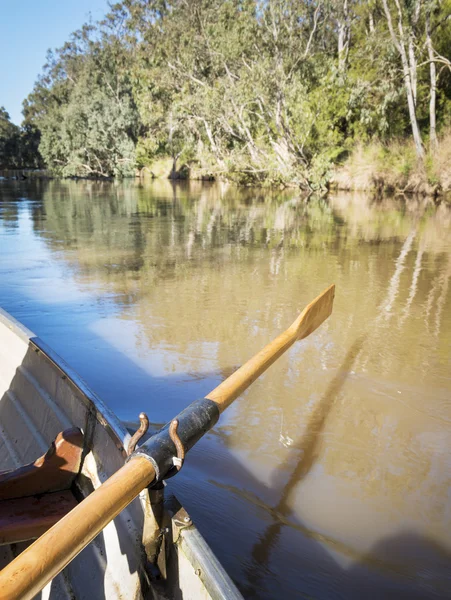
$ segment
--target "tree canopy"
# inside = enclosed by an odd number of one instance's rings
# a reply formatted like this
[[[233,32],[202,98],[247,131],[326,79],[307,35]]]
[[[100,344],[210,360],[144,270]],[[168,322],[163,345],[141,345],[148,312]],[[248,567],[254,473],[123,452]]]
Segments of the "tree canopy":
[[[22,127],[18,127],[10,121],[10,117],[8,113],[4,108],[0,106],[0,168],[40,167],[42,160],[38,152],[39,138],[39,131],[34,127],[25,121]]]
[[[103,22],[83,26],[61,49],[49,54],[46,66],[24,105],[25,125],[40,135],[39,151],[48,167],[60,175],[131,175],[137,167],[151,166],[159,158],[171,158],[173,174],[185,163],[198,176],[217,176],[244,182],[293,182],[309,187],[326,183],[332,165],[344,157],[359,142],[405,137],[414,138],[419,161],[424,159],[425,148],[437,149],[439,130],[449,124],[451,115],[451,0],[185,0],[125,0],[113,5]]]

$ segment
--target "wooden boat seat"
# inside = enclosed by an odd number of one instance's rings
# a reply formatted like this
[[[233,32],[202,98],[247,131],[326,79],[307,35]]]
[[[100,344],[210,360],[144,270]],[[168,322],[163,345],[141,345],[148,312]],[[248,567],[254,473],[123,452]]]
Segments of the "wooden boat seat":
[[[14,470],[0,472],[0,545],[33,539],[38,537],[74,508],[77,502],[70,488],[81,467],[83,452],[83,434],[78,428],[72,428],[59,433],[46,454],[40,457],[34,462]]]
[[[0,502],[0,545],[15,543],[38,538],[78,504],[71,490],[65,491],[48,493],[40,496],[33,496]]]

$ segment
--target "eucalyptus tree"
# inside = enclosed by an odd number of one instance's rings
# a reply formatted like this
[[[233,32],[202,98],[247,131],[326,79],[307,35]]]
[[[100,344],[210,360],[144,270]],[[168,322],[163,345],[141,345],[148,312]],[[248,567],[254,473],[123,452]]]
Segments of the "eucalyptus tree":
[[[227,174],[238,179],[306,180],[309,170],[330,132],[320,124],[319,113],[325,110],[326,104],[320,94],[311,94],[315,85],[327,75],[329,51],[332,56],[336,48],[324,43],[328,10],[326,2],[303,3],[287,0],[254,1],[250,0],[205,1],[197,0],[188,3],[175,1],[162,12],[147,2],[126,2],[130,24],[141,28],[137,39],[136,96],[142,120],[147,127],[147,134],[141,144],[152,153],[168,152],[174,130],[185,140],[185,147],[177,152],[193,152],[201,164],[215,173]]]
[[[429,103],[429,134],[431,147],[434,151],[438,145],[436,118],[437,94],[437,64],[451,68],[449,45],[447,49],[448,57],[440,54],[436,47],[440,46],[440,40],[444,35],[449,37],[450,25],[451,5],[448,0],[382,0],[383,7],[392,44],[399,56],[408,108],[411,128],[418,158],[422,160],[425,155],[418,117],[419,106],[422,100],[419,96],[419,80],[422,76],[420,70],[427,64],[429,68],[429,83],[428,87]]]
[[[41,134],[40,152],[49,167],[62,175],[97,175],[104,176],[133,174],[135,166],[135,147],[138,136],[138,115],[133,99],[128,74],[121,62],[123,54],[119,36],[110,34],[107,28],[97,29],[91,26],[85,26],[71,36],[71,40],[55,53],[49,53],[44,70],[27,102],[27,109],[30,121],[39,127]]]
[[[19,159],[19,142],[20,132],[19,128],[11,122],[9,114],[4,107],[0,107],[0,167],[6,168],[18,166]]]
[[[394,0],[394,7],[389,5],[389,0],[382,0],[385,14],[393,45],[399,54],[401,61],[411,127],[416,149],[417,155],[420,159],[424,159],[424,151],[422,143],[422,138],[418,123],[416,111],[417,95],[417,59],[415,49],[418,23],[420,15],[421,5],[421,0],[417,0],[413,3],[406,1]]]
[[[425,43],[427,51],[427,59],[429,64],[430,80],[429,125],[430,148],[432,153],[436,151],[438,146],[437,127],[437,97],[439,78],[440,75],[447,75],[448,92],[451,91],[451,14],[451,4],[450,0],[428,0],[425,4]],[[448,57],[444,56],[442,52],[442,45],[448,53]]]

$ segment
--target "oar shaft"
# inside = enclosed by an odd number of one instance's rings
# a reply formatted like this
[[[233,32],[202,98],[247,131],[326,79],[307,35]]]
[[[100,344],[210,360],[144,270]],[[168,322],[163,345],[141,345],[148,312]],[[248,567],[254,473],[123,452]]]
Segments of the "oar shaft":
[[[278,359],[297,339],[297,331],[291,332],[288,330],[281,334],[235,372],[205,397],[216,402],[221,413],[252,383]]]
[[[2,600],[31,600],[89,543],[99,534],[110,521],[114,518],[147,486],[153,481],[155,475],[153,466],[147,458],[137,457],[132,459],[78,505],[54,526],[45,533],[0,572],[0,596]]]
[[[316,298],[308,304],[299,316],[290,327],[271,342],[205,397],[216,402],[221,413],[270,366],[297,340],[303,339],[318,328],[330,315],[332,311],[335,292],[335,285],[331,285]]]

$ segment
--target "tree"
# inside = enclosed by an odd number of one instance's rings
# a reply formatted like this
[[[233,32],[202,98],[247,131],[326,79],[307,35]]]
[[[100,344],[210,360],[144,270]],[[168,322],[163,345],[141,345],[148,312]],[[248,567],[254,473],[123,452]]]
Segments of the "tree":
[[[110,35],[110,31],[106,28],[98,30],[86,25],[82,30],[76,32],[68,43],[55,54],[49,54],[47,65],[28,100],[28,111],[33,122],[41,131],[40,151],[49,168],[65,176],[72,175],[119,176],[133,174],[135,167],[135,150],[138,134],[138,116],[131,92],[131,85],[123,63],[123,49],[118,38]]]
[[[418,123],[416,111],[417,97],[417,59],[415,49],[416,44],[417,28],[422,4],[422,0],[414,0],[413,4],[405,0],[394,0],[395,7],[393,11],[396,15],[393,19],[392,13],[392,9],[387,0],[382,0],[385,14],[392,42],[399,54],[401,60],[404,83],[407,99],[411,127],[416,149],[417,155],[420,160],[424,160],[424,152],[421,135]],[[395,17],[397,21],[397,33],[393,22]]]
[[[10,121],[10,116],[4,107],[0,107],[0,166],[4,168],[13,168],[19,166],[20,160],[19,146],[20,134],[20,129]]]

